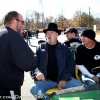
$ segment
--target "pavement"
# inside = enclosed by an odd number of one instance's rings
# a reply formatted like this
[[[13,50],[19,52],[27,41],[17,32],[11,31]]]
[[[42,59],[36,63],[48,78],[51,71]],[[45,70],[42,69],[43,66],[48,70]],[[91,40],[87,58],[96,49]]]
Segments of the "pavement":
[[[24,82],[22,87],[21,88],[21,100],[36,100],[30,92],[30,87],[34,81],[33,79],[32,81],[32,77],[31,79],[29,72],[24,72]],[[43,33],[40,34],[39,35],[38,39],[35,38],[37,37],[32,37],[32,39],[30,39],[31,45],[28,46],[35,52],[36,50],[37,45],[38,47],[38,41],[42,39],[45,40],[45,34],[44,33],[42,34]]]
[[[32,95],[30,92],[30,87],[34,81],[31,79],[29,72],[24,72],[25,76],[24,78],[24,82],[22,87],[21,90],[22,90],[21,93],[22,97],[21,95],[21,100],[36,100]],[[30,39],[31,43],[31,45],[29,46],[35,53],[36,49],[37,45],[38,47],[38,40],[42,40],[41,39],[45,40],[45,34],[44,33],[40,33],[38,39],[35,38],[37,37],[32,37],[32,39]],[[59,35],[58,39],[60,42],[64,42],[66,39],[65,35],[61,34],[63,35]],[[100,41],[100,35],[96,35],[96,40],[99,41]]]

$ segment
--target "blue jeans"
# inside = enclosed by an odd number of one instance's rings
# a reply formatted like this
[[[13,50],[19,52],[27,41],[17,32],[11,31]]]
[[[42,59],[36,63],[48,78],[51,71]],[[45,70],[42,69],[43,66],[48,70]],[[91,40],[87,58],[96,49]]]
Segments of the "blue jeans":
[[[30,41],[30,37],[28,36],[26,36],[26,43],[30,45],[31,44]]]
[[[35,81],[30,88],[30,91],[35,98],[36,98],[37,95],[39,90],[41,90],[43,95],[44,95],[45,99],[46,100],[48,100],[48,97],[45,92],[49,89],[52,88],[58,87],[58,84],[57,83],[50,80],[41,81],[39,80],[40,81]],[[67,81],[66,86],[65,84],[65,88],[69,88],[78,86],[82,86],[82,83],[77,80],[76,79],[72,77],[71,80]]]
[[[38,34],[36,34],[36,38],[38,39]]]
[[[88,76],[81,74],[80,77],[81,80],[85,86],[92,85],[96,85],[95,81],[88,77]]]

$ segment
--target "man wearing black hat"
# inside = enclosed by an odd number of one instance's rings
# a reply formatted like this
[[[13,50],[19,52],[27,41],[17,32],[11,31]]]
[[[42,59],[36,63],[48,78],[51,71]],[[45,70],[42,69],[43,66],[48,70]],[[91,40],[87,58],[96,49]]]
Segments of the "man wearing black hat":
[[[73,28],[71,28],[65,32],[66,36],[68,40],[64,42],[68,47],[70,47],[71,50],[75,50],[77,46],[79,46],[82,42],[78,39],[76,37],[78,33],[77,29]]]
[[[82,45],[79,46],[76,50],[75,57],[76,57],[75,61],[76,61],[77,66],[81,72],[82,74],[80,75],[82,82],[86,85],[91,85],[100,84],[99,82],[100,72],[100,66],[99,68],[100,64],[100,43],[95,40],[95,36],[96,36],[95,32],[91,29],[86,29],[86,31],[85,29],[81,35],[82,37]],[[90,71],[94,68],[98,67],[96,68],[98,68],[97,71],[98,69],[97,73],[93,73],[93,71]]]
[[[34,73],[35,77],[33,77],[35,81],[34,81],[33,85],[32,85],[30,90],[34,97],[35,96],[37,95],[39,90],[41,90],[44,96],[45,96],[45,100],[48,100],[48,98],[45,92],[49,89],[51,88],[58,87],[58,89],[68,88],[73,87],[80,86],[83,84],[77,80],[76,79],[72,77],[74,70],[75,63],[70,50],[66,45],[59,42],[58,42],[57,38],[59,34],[60,36],[61,31],[59,30],[57,25],[54,23],[49,23],[46,29],[43,30],[44,34],[45,32],[46,41],[48,42],[43,43],[37,48],[36,52],[38,59],[38,68]]]

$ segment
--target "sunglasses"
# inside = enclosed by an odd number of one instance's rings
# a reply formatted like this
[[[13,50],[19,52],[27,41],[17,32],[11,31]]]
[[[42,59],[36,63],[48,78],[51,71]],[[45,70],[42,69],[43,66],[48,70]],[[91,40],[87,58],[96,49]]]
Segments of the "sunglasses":
[[[24,21],[19,19],[15,19],[18,21],[22,23],[22,25],[24,25]]]

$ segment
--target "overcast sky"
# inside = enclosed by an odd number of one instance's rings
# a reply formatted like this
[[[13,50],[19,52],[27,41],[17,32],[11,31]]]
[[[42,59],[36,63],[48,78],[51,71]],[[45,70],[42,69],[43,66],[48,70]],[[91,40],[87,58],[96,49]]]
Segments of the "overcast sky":
[[[90,7],[90,11],[93,16],[94,14],[94,17],[100,17],[100,0],[0,0],[0,19],[2,19],[6,13],[12,10],[15,10],[22,14],[24,17],[25,19],[26,11],[31,10],[35,10],[39,12],[44,12],[44,16],[47,17],[49,17],[51,14],[51,16],[56,17],[60,14],[61,14],[65,17],[69,19],[72,18],[76,11],[87,12],[88,14],[89,10],[89,6]],[[42,1],[42,3],[38,3],[40,2]]]

